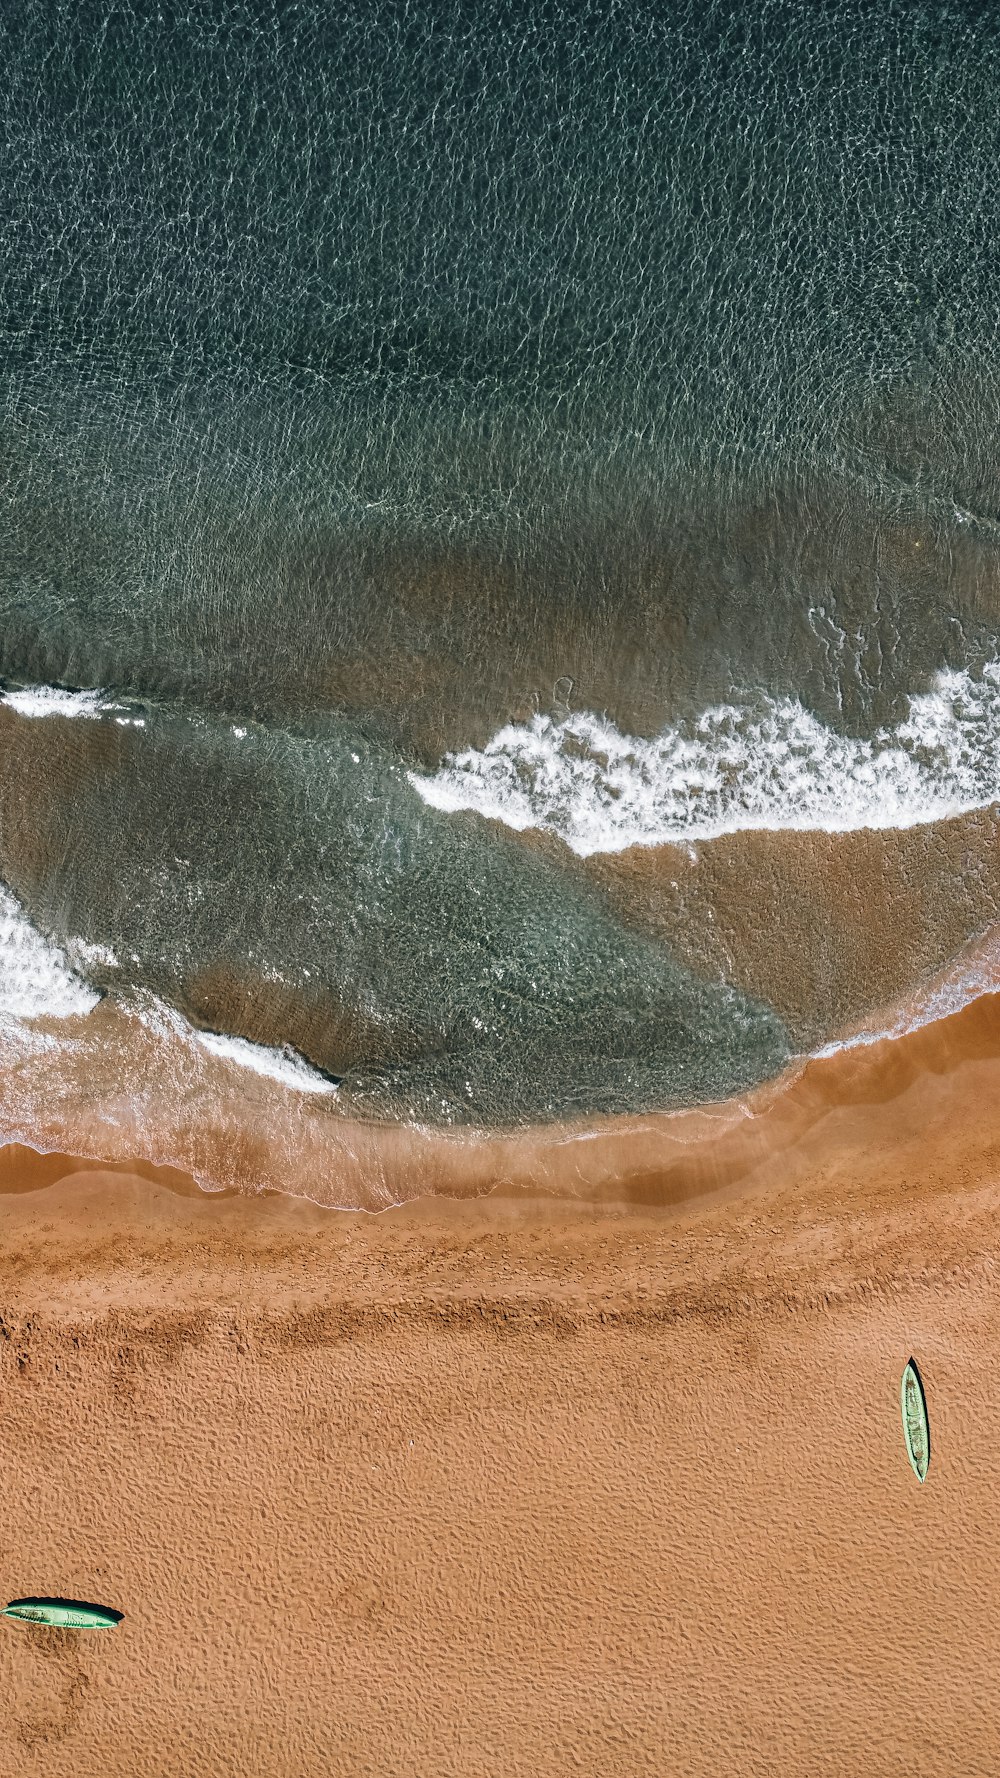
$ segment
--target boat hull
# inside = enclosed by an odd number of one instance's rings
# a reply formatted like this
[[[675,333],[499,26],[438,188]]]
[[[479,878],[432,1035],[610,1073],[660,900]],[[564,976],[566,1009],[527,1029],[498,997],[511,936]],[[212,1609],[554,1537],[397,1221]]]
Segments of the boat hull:
[[[4,1610],[3,1615],[18,1621],[38,1626],[77,1629],[107,1629],[116,1627],[124,1615],[112,1608],[76,1601],[32,1597],[11,1601]]]
[[[919,1482],[923,1483],[927,1476],[930,1459],[930,1439],[926,1400],[923,1384],[913,1359],[905,1367],[901,1381],[901,1408],[904,1436],[909,1461]]]

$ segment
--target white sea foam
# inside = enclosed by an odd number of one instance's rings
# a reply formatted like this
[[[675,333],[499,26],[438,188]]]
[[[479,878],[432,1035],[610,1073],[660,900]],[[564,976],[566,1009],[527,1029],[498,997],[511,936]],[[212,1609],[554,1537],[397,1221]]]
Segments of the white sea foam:
[[[866,740],[840,736],[791,699],[711,707],[694,721],[673,725],[648,742],[622,733],[612,722],[591,713],[573,714],[561,721],[542,716],[503,728],[482,748],[448,756],[434,775],[407,774],[426,803],[445,811],[471,810],[517,829],[538,828],[558,835],[580,856],[672,842],[691,843],[744,829],[845,831],[912,827],[987,806],[1000,798],[1000,663],[994,663],[976,680],[967,671],[940,673],[932,690],[910,698],[907,720]]]
[[[300,1092],[315,1093],[334,1093],[337,1089],[334,1083],[312,1068],[291,1050],[269,1048],[238,1037],[195,1030],[194,1034],[199,1042],[215,1055],[273,1079]]]
[[[132,997],[132,1004],[146,1028],[167,1042],[180,1040],[186,1047],[194,1042],[216,1057],[272,1079],[297,1091],[311,1093],[336,1093],[336,1084],[313,1068],[291,1048],[272,1048],[232,1035],[201,1030],[191,1024],[182,1013],[148,990],[141,990]]]
[[[71,717],[99,717],[104,711],[103,693],[98,690],[70,691],[59,687],[38,685],[4,693],[1,701],[24,717],[39,718],[52,716]]]
[[[87,1014],[97,1003],[99,996],[73,972],[63,951],[34,928],[12,894],[0,885],[0,1014],[22,1019],[45,1017],[65,1017]]]
[[[98,966],[118,969],[120,965],[117,956],[111,948],[99,943],[91,943],[79,937],[74,937],[67,941],[66,949],[71,962],[79,968],[85,968]]]

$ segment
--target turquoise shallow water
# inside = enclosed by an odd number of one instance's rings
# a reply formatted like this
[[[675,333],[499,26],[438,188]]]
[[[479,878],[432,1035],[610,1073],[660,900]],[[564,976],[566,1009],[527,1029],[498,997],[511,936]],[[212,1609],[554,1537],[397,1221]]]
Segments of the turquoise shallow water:
[[[995,766],[989,671],[997,650],[998,206],[993,156],[1000,59],[989,20],[971,6],[911,5],[328,7],[24,7],[0,29],[7,83],[0,311],[0,674],[14,699],[0,710],[0,876],[40,932],[74,954],[93,992],[162,1000],[199,1026],[305,1056],[361,1114],[494,1124],[720,1098],[776,1071],[794,1045],[778,1014],[721,973],[626,925],[549,840],[651,843],[739,826],[857,822],[888,828],[992,801]],[[541,723],[558,730],[556,778],[538,786],[520,741],[503,761],[502,797],[421,794],[453,761]],[[39,717],[16,707],[19,687],[99,691],[110,709]],[[779,893],[753,913],[783,943]],[[947,734],[934,700],[958,684]]]

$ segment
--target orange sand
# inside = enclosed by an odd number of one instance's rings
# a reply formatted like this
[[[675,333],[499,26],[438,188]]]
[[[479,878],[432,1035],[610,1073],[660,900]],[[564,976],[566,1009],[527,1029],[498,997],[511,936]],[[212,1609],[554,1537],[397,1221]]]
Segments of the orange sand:
[[[987,999],[906,1039],[839,1054],[759,1097],[754,1113],[670,1156],[654,1132],[617,1131],[628,1209],[512,1197],[414,1205],[371,1218],[277,1197],[202,1196],[167,1170],[112,1170],[9,1150],[0,1209],[0,1593],[66,1593],[125,1610],[120,1630],[87,1636],[0,1623],[0,1774],[66,1777],[471,1778],[782,1776],[984,1778],[1000,1766],[993,1666],[1000,1633],[1000,1545],[993,1525],[1000,1472],[1000,1009]],[[912,1353],[924,1374],[932,1425],[932,1470],[921,1489],[905,1461],[898,1407],[899,1372]]]

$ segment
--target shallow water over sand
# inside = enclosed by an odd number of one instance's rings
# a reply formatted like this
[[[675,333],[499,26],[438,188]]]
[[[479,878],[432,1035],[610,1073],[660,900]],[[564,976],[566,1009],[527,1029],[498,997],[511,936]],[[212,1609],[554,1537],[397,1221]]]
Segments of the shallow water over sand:
[[[526,1126],[503,1131],[361,1121],[331,1093],[317,1093],[273,1063],[249,1067],[238,1049],[194,1043],[178,1020],[129,1017],[109,998],[59,1035],[37,1028],[37,1049],[8,1074],[6,1137],[12,1176],[46,1179],[65,1150],[126,1169],[140,1162],[169,1170],[209,1191],[278,1192],[333,1208],[381,1210],[427,1196],[460,1199],[513,1197],[598,1205],[673,1208],[688,1202],[768,1189],[852,1154],[919,1142],[921,1129],[938,1130],[944,1118],[967,1119],[971,1094],[981,1144],[988,1144],[992,1123],[977,1101],[977,1078],[1000,1058],[1000,959],[995,946],[974,950],[914,1001],[899,1004],[814,1057],[796,1059],[779,1077],[745,1095],[684,1111]]]

